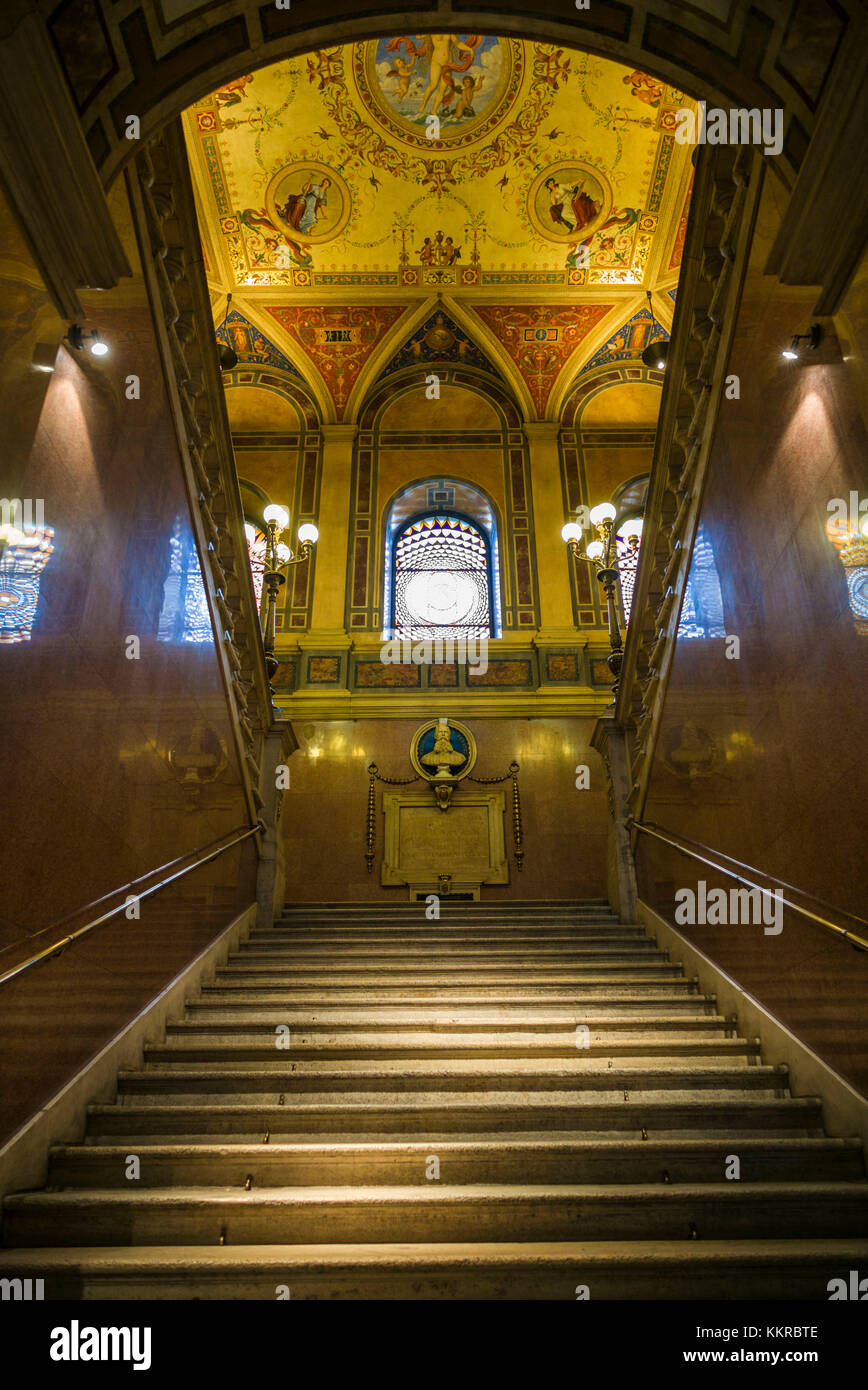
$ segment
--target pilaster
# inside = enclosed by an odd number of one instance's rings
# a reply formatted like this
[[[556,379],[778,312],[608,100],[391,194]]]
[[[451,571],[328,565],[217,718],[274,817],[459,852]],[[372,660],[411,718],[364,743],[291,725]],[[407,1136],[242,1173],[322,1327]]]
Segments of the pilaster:
[[[353,452],[357,429],[356,424],[326,424],[321,427],[323,443],[320,500],[320,538],[318,542],[313,601],[311,635],[316,634],[321,646],[323,636],[328,636],[328,647],[346,644],[345,615]]]
[[[566,547],[559,535],[565,521],[559,449],[559,424],[555,422],[525,423],[523,429],[529,445],[537,571],[538,576],[541,632],[571,632],[575,634]]]

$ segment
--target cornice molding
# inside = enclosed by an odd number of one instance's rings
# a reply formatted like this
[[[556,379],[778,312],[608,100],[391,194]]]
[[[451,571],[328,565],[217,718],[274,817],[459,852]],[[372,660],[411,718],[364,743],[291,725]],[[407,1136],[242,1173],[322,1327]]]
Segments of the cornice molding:
[[[113,220],[68,87],[42,21],[31,12],[0,43],[0,70],[4,96],[0,108],[0,175],[43,280],[60,315],[69,320],[83,320],[87,314],[77,294],[80,289],[109,289],[133,273]]]
[[[595,691],[587,687],[571,687],[567,689],[545,689],[535,692],[473,691],[450,689],[409,693],[398,691],[361,692],[304,690],[291,695],[278,690],[275,699],[287,720],[402,719],[432,717],[436,714],[448,714],[455,718],[525,718],[582,717],[597,719],[611,707],[611,691]]]
[[[868,144],[864,135],[868,124],[868,42],[863,21],[862,47],[850,43],[840,55],[819,112],[814,135],[802,164],[765,267],[765,274],[776,274],[783,284],[820,286],[822,291],[812,312],[819,317],[835,313],[865,252],[868,235]]]

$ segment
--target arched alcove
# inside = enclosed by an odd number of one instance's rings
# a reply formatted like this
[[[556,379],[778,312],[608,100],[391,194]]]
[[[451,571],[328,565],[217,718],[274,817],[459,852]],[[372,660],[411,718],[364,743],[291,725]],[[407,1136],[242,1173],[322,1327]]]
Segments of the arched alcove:
[[[531,481],[526,440],[520,430],[521,416],[504,385],[483,373],[448,365],[438,367],[439,399],[427,397],[423,374],[418,368],[396,373],[377,385],[360,411],[360,426],[355,443],[347,617],[347,628],[382,631],[392,622],[391,547],[396,527],[411,515],[434,511],[457,512],[481,526],[492,546],[492,571],[499,579],[492,596],[492,629],[529,628],[536,625],[538,603],[533,537]],[[428,502],[426,488],[440,480],[450,497]]]

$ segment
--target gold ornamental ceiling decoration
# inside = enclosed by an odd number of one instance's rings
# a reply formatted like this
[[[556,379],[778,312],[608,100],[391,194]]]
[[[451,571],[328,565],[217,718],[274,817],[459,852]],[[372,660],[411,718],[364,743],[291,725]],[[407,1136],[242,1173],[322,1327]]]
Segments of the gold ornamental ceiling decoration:
[[[644,74],[594,56],[546,45],[484,35],[400,35],[327,49],[272,65],[221,88],[185,113],[185,125],[212,280],[246,295],[279,287],[318,292],[333,301],[346,292],[404,290],[473,295],[494,289],[502,299],[518,300],[526,292],[655,287],[660,276],[672,283],[678,270],[672,255],[687,188],[690,148],[674,141],[676,112],[689,103],[682,93]]]

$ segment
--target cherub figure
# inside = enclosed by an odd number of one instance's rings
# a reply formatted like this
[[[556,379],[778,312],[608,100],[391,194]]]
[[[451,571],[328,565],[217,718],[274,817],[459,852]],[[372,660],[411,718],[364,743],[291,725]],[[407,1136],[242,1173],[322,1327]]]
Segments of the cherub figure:
[[[391,77],[398,77],[395,92],[396,99],[400,102],[406,97],[409,89],[410,79],[416,68],[416,58],[411,65],[402,56],[397,56],[392,59],[393,65],[386,76]]]
[[[623,83],[630,87],[632,95],[641,101],[653,107],[659,106],[664,93],[664,85],[650,76],[635,69],[631,74],[623,77]]]
[[[456,263],[460,257],[461,253],[461,248],[455,248],[452,237],[446,236],[443,246],[443,252],[441,264],[446,266],[450,266]]]
[[[466,117],[471,117],[476,115],[472,105],[475,94],[483,84],[485,74],[480,74],[475,80],[469,75],[462,78],[462,89],[458,96],[454,110],[449,114],[456,120]]]
[[[253,81],[253,75],[249,74],[234,79],[217,90],[215,96],[217,104],[222,108],[226,106],[240,103],[245,95],[247,84]]]

